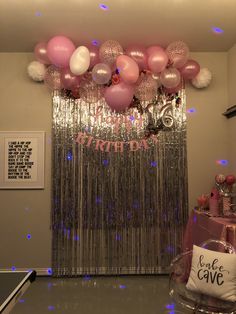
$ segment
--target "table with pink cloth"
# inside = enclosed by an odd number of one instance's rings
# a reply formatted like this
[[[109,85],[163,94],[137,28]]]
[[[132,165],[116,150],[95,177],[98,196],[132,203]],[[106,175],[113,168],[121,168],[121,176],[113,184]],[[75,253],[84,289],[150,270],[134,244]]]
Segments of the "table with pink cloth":
[[[214,239],[227,241],[233,245],[236,250],[236,217],[229,217],[225,218],[221,217],[212,217],[206,212],[199,211],[194,209],[191,213],[186,227],[183,244],[183,251],[192,250],[193,244],[198,245],[205,241],[209,239]]]

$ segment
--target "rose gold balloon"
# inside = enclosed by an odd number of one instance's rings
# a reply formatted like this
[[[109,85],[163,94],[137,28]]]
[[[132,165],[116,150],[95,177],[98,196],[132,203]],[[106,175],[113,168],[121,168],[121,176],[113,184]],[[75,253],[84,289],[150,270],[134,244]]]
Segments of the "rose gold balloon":
[[[99,50],[99,55],[101,62],[110,65],[111,68],[113,68],[116,61],[116,59],[119,55],[123,54],[123,49],[119,42],[112,40],[108,40],[102,44]]]
[[[125,54],[133,59],[138,65],[140,70],[148,69],[147,68],[147,55],[145,47],[138,45],[132,45],[134,46],[130,46],[126,49]]]
[[[37,60],[42,63],[45,64],[49,64],[51,63],[47,55],[47,43],[43,42],[41,42],[37,44],[34,49],[34,54]]]
[[[79,92],[80,96],[85,102],[90,103],[95,103],[100,99],[103,97],[104,92],[104,88],[96,84],[93,80],[91,76],[92,75],[87,75],[85,79],[85,76],[81,81],[79,89]]]
[[[92,69],[96,64],[100,63],[99,54],[99,48],[93,45],[92,45],[88,46],[88,47],[90,55],[90,62],[89,69]]]
[[[148,74],[142,74],[136,84],[134,95],[141,101],[150,101],[156,96],[157,92],[157,81],[154,79],[153,79],[152,75]]]
[[[166,52],[170,60],[170,61],[174,67],[179,68],[183,66],[187,61],[189,56],[189,49],[187,45],[183,42],[181,41],[177,41],[168,45]]]
[[[54,90],[58,90],[62,89],[61,73],[61,69],[60,69],[53,65],[52,65],[47,68],[44,79],[44,83],[51,89]]]
[[[77,76],[76,76],[71,72],[69,68],[65,68],[61,70],[61,79],[62,85],[64,89],[73,90],[77,88],[78,88],[79,84],[81,78]]]
[[[184,65],[183,67],[179,68],[179,70],[181,74],[184,79],[189,80],[195,78],[200,71],[200,65],[194,60],[188,60]]]
[[[236,179],[234,175],[227,175],[226,178],[226,183],[229,185],[233,185],[235,183]]]

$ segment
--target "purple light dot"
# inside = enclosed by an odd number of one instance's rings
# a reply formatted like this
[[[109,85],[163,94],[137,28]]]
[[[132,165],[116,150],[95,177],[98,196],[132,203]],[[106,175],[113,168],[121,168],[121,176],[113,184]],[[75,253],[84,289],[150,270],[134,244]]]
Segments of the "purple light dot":
[[[48,267],[47,272],[50,276],[52,274],[52,270],[53,269],[49,268]]]
[[[138,201],[134,201],[133,206],[133,208],[138,209],[139,207],[139,202]]]
[[[174,252],[174,248],[172,246],[168,246],[167,245],[166,250],[168,253],[173,253]]]
[[[79,241],[80,238],[77,234],[74,238],[75,241]]]
[[[127,218],[130,219],[132,218],[132,216],[131,212],[128,212],[127,214]]]
[[[96,199],[96,203],[99,204],[103,203],[102,202],[102,201],[101,197],[97,197]]]
[[[14,267],[13,265],[11,268],[12,271],[15,271],[16,269],[15,265]]]
[[[96,40],[92,40],[92,45],[97,46],[99,45],[99,42]]]
[[[220,165],[224,166],[228,165],[228,160],[227,160],[221,159],[223,160],[217,160],[216,163]]]
[[[212,27],[213,32],[217,34],[221,34],[224,33],[224,30],[218,27]]]
[[[119,241],[121,240],[121,235],[117,234],[116,236],[116,240]]]
[[[135,120],[134,116],[130,116],[130,120],[133,121]]]
[[[67,155],[67,160],[70,160],[70,162],[73,158],[72,153],[70,151]]]
[[[107,11],[109,9],[107,5],[103,4],[99,4],[99,6],[102,10]]]
[[[32,238],[31,234],[27,234],[27,239],[31,239]]]
[[[197,216],[194,215],[193,220],[194,223],[198,222],[197,221]]]
[[[157,162],[153,161],[152,163],[151,161],[151,166],[153,167],[157,167]]]
[[[191,108],[186,111],[189,113],[195,113],[196,111],[196,109],[195,108]]]
[[[103,160],[103,165],[106,166],[110,163],[109,162],[108,160]]]
[[[51,305],[49,305],[48,308],[49,311],[51,311],[55,310],[55,306]]]
[[[39,17],[42,16],[42,13],[38,11],[38,12],[35,13],[35,15]]]
[[[124,285],[119,285],[119,288],[122,289],[126,289],[126,286]]]
[[[23,299],[19,299],[19,303],[24,303],[26,301]]]
[[[84,281],[90,281],[91,280],[91,276],[87,275],[86,274],[83,278]]]
[[[166,309],[174,310],[175,306],[175,305],[173,302],[172,304],[168,304],[166,305]]]

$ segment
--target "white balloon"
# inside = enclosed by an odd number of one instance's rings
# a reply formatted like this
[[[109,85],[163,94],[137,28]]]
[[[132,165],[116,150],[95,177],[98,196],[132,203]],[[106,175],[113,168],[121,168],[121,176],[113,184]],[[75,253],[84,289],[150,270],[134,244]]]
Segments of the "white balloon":
[[[80,46],[74,51],[70,59],[70,69],[73,74],[77,75],[81,75],[85,73],[88,69],[90,64],[90,53],[87,47],[83,46]]]

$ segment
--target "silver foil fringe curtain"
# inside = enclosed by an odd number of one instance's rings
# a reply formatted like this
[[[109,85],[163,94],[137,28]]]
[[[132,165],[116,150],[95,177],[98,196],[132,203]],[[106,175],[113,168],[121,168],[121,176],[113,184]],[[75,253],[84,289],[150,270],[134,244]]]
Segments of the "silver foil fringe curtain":
[[[52,193],[51,227],[53,235],[52,242],[52,260],[54,276],[75,276],[85,274],[149,274],[166,272],[173,257],[180,252],[184,227],[188,214],[187,185],[186,135],[185,98],[184,89],[181,93],[182,105],[174,110],[173,115],[176,120],[172,131],[162,131],[147,140],[143,140],[145,127],[148,123],[145,114],[141,116],[135,108],[124,115],[112,113],[103,101],[90,104],[81,99],[72,99],[65,94],[53,93],[53,136]],[[153,119],[158,119],[159,109],[158,104],[152,108]]]

